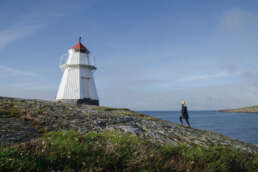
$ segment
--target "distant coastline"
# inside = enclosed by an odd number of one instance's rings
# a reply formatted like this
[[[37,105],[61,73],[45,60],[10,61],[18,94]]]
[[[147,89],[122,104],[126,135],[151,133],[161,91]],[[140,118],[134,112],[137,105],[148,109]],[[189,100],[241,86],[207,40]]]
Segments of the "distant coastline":
[[[229,109],[219,110],[221,112],[237,112],[241,113],[239,112],[250,113],[258,113],[258,106],[249,106],[251,107],[246,107],[233,109]]]

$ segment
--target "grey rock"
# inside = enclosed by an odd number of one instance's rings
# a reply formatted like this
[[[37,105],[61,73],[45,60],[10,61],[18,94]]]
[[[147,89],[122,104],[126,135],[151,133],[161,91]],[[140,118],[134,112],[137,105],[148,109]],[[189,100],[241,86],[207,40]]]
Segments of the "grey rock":
[[[210,145],[231,145],[238,149],[258,154],[258,146],[256,145],[243,142],[212,132],[198,129],[181,127],[177,124],[155,118],[128,110],[108,110],[106,111],[101,107],[86,105],[79,106],[54,102],[38,100],[29,100],[13,98],[0,97],[0,145],[20,143],[37,137],[41,137],[45,132],[54,131],[71,130],[75,130],[83,134],[92,131],[100,132],[106,130],[117,131],[123,133],[128,132],[148,140],[155,143],[164,144],[169,143],[175,145],[181,144],[209,146]],[[10,110],[15,111],[15,115],[8,113]]]

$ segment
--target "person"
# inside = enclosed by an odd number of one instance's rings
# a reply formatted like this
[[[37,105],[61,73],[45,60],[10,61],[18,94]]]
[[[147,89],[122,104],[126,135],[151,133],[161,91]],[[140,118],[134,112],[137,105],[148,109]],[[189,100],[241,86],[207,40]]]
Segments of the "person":
[[[191,128],[191,127],[190,123],[188,119],[189,119],[188,111],[187,110],[187,106],[185,105],[185,101],[183,101],[181,102],[182,106],[182,110],[181,113],[182,111],[180,118],[179,116],[180,122],[182,127],[183,125],[183,120],[184,118],[186,122],[190,128]]]

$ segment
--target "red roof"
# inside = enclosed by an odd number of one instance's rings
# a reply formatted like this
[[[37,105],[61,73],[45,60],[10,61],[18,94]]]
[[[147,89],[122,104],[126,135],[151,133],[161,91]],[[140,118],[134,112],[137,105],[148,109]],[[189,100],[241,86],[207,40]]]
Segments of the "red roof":
[[[86,52],[88,55],[89,51],[80,41],[81,41],[81,37],[78,38],[78,43],[71,48],[74,49],[78,50],[82,52]]]

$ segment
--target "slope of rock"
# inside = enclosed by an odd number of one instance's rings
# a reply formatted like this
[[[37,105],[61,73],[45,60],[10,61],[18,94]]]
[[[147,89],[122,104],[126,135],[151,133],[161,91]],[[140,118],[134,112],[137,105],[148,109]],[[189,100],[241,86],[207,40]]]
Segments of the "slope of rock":
[[[155,143],[165,144],[170,143],[176,145],[180,144],[209,146],[212,145],[230,145],[235,147],[235,148],[258,154],[258,146],[236,140],[230,138],[213,132],[197,129],[186,128],[170,122],[165,121],[125,109],[115,109],[103,107],[84,105],[79,106],[54,102],[37,100],[29,100],[13,98],[0,97],[0,141],[1,145],[6,145],[23,142],[34,138],[42,136],[43,133],[51,131],[71,130],[75,130],[81,133],[87,133],[90,131],[114,130],[122,133],[127,132],[134,134]]]

